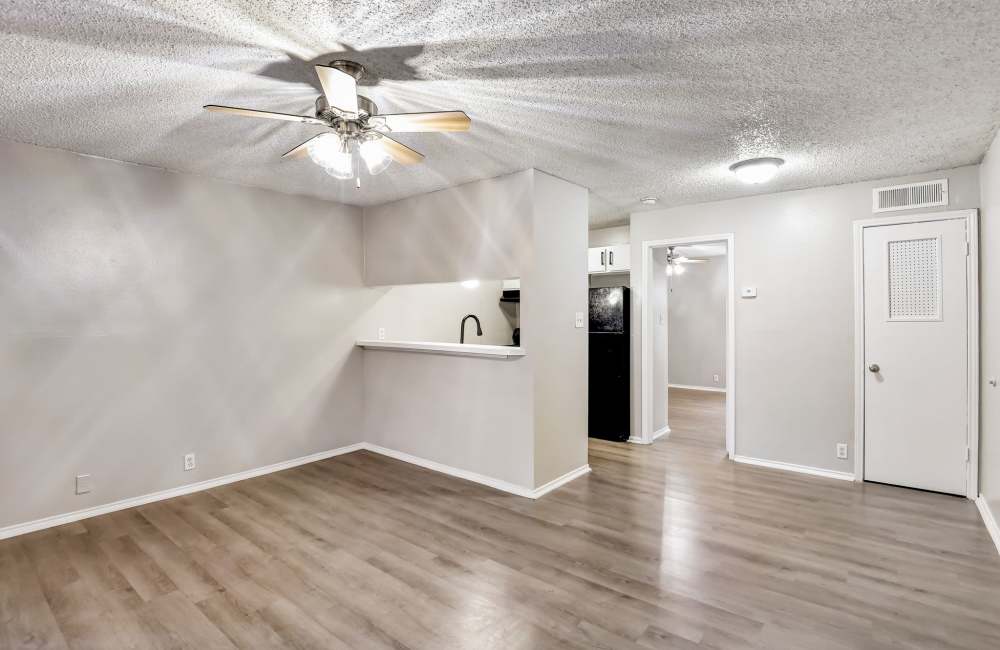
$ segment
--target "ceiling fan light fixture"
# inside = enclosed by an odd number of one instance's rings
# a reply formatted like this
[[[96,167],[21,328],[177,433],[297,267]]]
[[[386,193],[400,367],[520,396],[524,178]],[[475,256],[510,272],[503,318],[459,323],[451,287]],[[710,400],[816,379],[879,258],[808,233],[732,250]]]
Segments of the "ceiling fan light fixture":
[[[323,168],[331,176],[341,179],[351,179],[354,174],[354,168],[350,142],[332,133],[322,134],[311,140],[307,146],[307,153],[312,161]]]
[[[740,161],[728,167],[736,176],[741,181],[748,184],[759,184],[767,182],[774,178],[777,173],[779,168],[784,164],[784,160],[776,157],[764,157]]]
[[[459,110],[392,114],[379,114],[377,106],[368,97],[358,94],[358,82],[364,73],[364,66],[352,61],[336,60],[327,65],[315,65],[314,69],[324,93],[315,100],[315,116],[291,114],[212,104],[205,105],[203,109],[217,113],[304,123],[328,128],[334,131],[317,135],[284,153],[281,159],[292,160],[308,157],[332,177],[345,180],[356,179],[355,187],[360,189],[360,164],[363,160],[367,169],[373,175],[381,173],[394,161],[405,167],[424,161],[424,155],[391,137],[387,133],[426,132],[453,132],[468,131],[471,124],[470,116]]]
[[[381,144],[378,139],[370,139],[363,142],[359,148],[359,152],[370,174],[376,175],[388,168],[392,161],[392,157],[387,153]]]

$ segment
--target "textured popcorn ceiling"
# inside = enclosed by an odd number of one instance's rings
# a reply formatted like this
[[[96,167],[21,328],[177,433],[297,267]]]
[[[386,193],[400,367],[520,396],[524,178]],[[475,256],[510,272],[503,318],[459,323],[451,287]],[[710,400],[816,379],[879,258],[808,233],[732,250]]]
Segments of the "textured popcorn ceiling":
[[[737,183],[726,167],[750,155],[781,155],[788,163],[767,192],[903,174],[979,162],[1000,115],[1000,2],[993,0],[800,1],[508,2],[257,1],[0,0],[0,137],[362,205],[374,204],[533,166],[591,189],[592,226],[619,223],[643,195],[660,196],[660,207],[760,192]],[[386,112],[463,109],[475,120],[470,134],[410,134],[399,139],[428,155],[425,164],[408,169],[394,166],[356,191],[352,184],[334,180],[307,161],[279,161],[279,155],[322,129],[305,125],[207,114],[200,107],[209,102],[307,114],[318,91],[309,65],[335,58],[358,59],[375,74],[365,92]]]

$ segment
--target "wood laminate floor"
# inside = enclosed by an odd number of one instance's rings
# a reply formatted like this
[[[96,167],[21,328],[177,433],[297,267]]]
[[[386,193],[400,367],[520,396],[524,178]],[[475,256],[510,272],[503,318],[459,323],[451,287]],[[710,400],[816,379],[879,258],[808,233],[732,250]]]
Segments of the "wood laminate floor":
[[[0,648],[548,648],[935,648],[1000,649],[1000,561],[972,503],[962,499],[878,485],[860,485],[729,463],[723,456],[722,429],[724,396],[677,390],[671,396],[671,437],[650,447],[591,441],[592,473],[534,503],[366,452],[360,452],[207,491],[0,542]]]

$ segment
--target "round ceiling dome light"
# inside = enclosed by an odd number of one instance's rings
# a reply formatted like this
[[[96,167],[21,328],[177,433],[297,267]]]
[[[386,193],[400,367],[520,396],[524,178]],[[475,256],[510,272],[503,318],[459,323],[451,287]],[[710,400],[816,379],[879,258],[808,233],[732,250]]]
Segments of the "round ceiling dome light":
[[[774,178],[778,170],[784,163],[783,159],[775,157],[764,157],[740,161],[728,167],[737,177],[741,181],[748,184],[759,184],[767,182]]]
[[[646,205],[654,205],[658,202],[658,198],[653,196],[647,196],[640,199],[640,203]]]

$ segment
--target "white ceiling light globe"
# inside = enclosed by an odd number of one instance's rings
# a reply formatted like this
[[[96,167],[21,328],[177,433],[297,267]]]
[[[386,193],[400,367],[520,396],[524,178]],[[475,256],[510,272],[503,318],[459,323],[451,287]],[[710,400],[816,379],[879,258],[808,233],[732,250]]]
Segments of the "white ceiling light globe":
[[[375,175],[380,173],[386,169],[391,163],[392,159],[382,146],[378,140],[367,140],[360,145],[359,152],[370,174]]]
[[[331,133],[326,133],[318,136],[310,141],[306,148],[309,157],[318,165],[324,168],[327,174],[339,179],[351,179],[354,174],[353,163],[350,142],[344,141],[338,136]]]
[[[737,177],[741,181],[748,184],[759,184],[767,182],[774,178],[778,170],[784,163],[784,159],[773,157],[766,157],[741,161],[734,164],[729,168]]]

